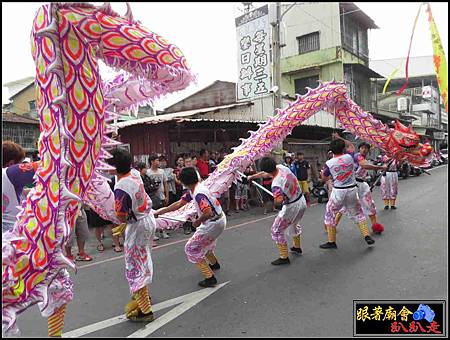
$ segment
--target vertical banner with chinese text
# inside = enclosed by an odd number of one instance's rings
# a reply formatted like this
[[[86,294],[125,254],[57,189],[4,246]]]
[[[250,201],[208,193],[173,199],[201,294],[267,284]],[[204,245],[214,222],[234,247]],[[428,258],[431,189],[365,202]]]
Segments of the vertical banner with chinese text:
[[[237,36],[238,52],[238,69],[237,96],[237,100],[246,100],[265,95],[268,95],[271,87],[270,62],[270,38],[269,9],[268,4],[255,10],[245,14],[235,19]]]

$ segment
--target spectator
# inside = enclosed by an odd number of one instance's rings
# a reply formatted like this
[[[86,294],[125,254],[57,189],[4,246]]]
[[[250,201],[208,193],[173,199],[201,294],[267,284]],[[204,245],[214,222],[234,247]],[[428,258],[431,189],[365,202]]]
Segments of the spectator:
[[[281,165],[283,165],[290,169],[293,174],[297,176],[296,169],[296,168],[294,164],[293,159],[291,154],[287,154],[284,159],[284,163]]]
[[[196,165],[201,178],[201,179],[205,179],[208,177],[209,173],[209,163],[208,165],[209,157],[209,153],[206,149],[201,149],[199,154],[200,156],[198,160]]]
[[[218,152],[213,152],[209,161],[209,171],[210,173],[214,172],[216,168],[217,168],[219,155]]]
[[[158,189],[153,196],[150,197],[152,201],[153,205],[153,209],[157,210],[158,209],[164,206],[167,206],[169,201],[169,189],[166,175],[163,169],[158,168],[160,165],[158,156],[154,155],[149,156],[150,167],[147,171],[147,175],[151,178],[154,183],[160,183]],[[157,233],[163,238],[166,239],[170,237],[165,230],[157,229]]]
[[[22,161],[25,157],[25,150],[18,144],[12,141],[7,140],[2,142],[2,168],[6,168],[9,166],[16,164],[23,162]]]
[[[81,207],[74,227],[71,233],[69,240],[65,246],[66,255],[69,259],[73,261],[72,248],[74,243],[74,239],[76,238],[78,249],[78,253],[75,261],[92,261],[92,257],[88,255],[85,251],[85,244],[89,237],[89,230],[87,220],[87,216],[83,206]]]
[[[105,250],[103,242],[104,233],[105,227],[112,233],[113,223],[100,217],[94,210],[90,209],[86,209],[86,214],[89,226],[95,229],[95,235],[98,242],[97,251],[102,252]],[[121,247],[119,237],[117,236],[112,236],[113,250],[119,253],[123,251]]]
[[[188,154],[187,153],[184,157],[184,167],[191,167],[195,166],[193,164],[192,156]]]
[[[182,169],[184,166],[184,158],[181,156],[179,156],[176,161],[176,168],[174,169],[176,188],[176,192],[177,200],[179,200],[181,198],[183,189],[183,186],[179,178],[180,173]]]
[[[168,167],[167,162],[167,160],[165,156],[160,156],[159,160],[160,162],[160,168],[164,171],[167,178],[167,182],[169,191],[169,204],[170,204],[177,201],[176,196],[176,183],[175,178],[174,169],[170,167]]]
[[[192,157],[192,167],[194,167],[197,171],[198,173],[198,169],[197,164],[198,160],[197,155],[193,154],[192,153],[191,159]]]
[[[236,205],[236,211],[239,209],[245,211],[249,209],[248,204],[248,184],[244,184],[243,182],[238,181],[237,183],[235,195]],[[255,173],[255,172],[251,165],[247,167],[244,173],[247,177]]]
[[[144,185],[144,189],[147,194],[151,200],[152,195],[153,196],[154,196],[159,187],[159,182],[155,182],[148,176],[147,175],[147,170],[148,170],[146,165],[144,162],[140,162],[136,164],[136,168],[139,172]],[[153,245],[154,247],[158,245],[156,242],[157,240],[158,242],[159,238],[155,233],[153,240]]]
[[[300,185],[303,193],[305,196],[306,201],[308,208],[310,205],[310,197],[308,179],[308,169],[310,169],[311,168],[308,162],[304,158],[304,154],[301,152],[297,152],[297,159],[294,163],[296,171],[296,175]]]

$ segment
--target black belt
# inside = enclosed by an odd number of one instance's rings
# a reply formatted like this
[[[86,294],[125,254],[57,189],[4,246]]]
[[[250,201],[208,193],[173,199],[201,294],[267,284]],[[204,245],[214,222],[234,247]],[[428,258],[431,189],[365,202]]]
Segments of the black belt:
[[[290,202],[284,203],[284,205],[286,205],[294,203],[302,198],[303,194],[301,193],[296,199]]]
[[[355,178],[357,182],[367,182],[364,180],[359,178]]]
[[[354,185],[342,187],[338,187],[334,186],[333,188],[340,189],[346,189],[353,188],[357,186],[357,184],[354,184]]]
[[[216,216],[209,220],[209,221],[214,222],[218,220],[224,216],[223,211],[222,213]]]
[[[388,170],[385,172],[393,172],[394,173],[398,171],[394,170]]]

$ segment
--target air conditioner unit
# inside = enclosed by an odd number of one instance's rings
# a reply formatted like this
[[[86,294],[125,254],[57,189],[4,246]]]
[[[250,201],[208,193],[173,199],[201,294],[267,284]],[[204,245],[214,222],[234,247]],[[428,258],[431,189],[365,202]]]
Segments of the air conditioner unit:
[[[408,98],[404,97],[402,97],[397,99],[397,111],[408,111]]]

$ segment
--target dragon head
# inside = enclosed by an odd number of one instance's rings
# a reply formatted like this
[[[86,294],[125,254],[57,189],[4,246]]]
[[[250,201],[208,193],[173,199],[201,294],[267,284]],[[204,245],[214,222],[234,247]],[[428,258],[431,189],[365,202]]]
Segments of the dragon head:
[[[416,166],[424,166],[428,165],[430,156],[432,151],[432,146],[428,143],[420,144],[420,136],[412,130],[411,126],[406,127],[398,121],[394,121],[394,128],[391,132],[387,140],[387,149],[389,153],[395,155],[395,158],[399,159],[404,159]]]

